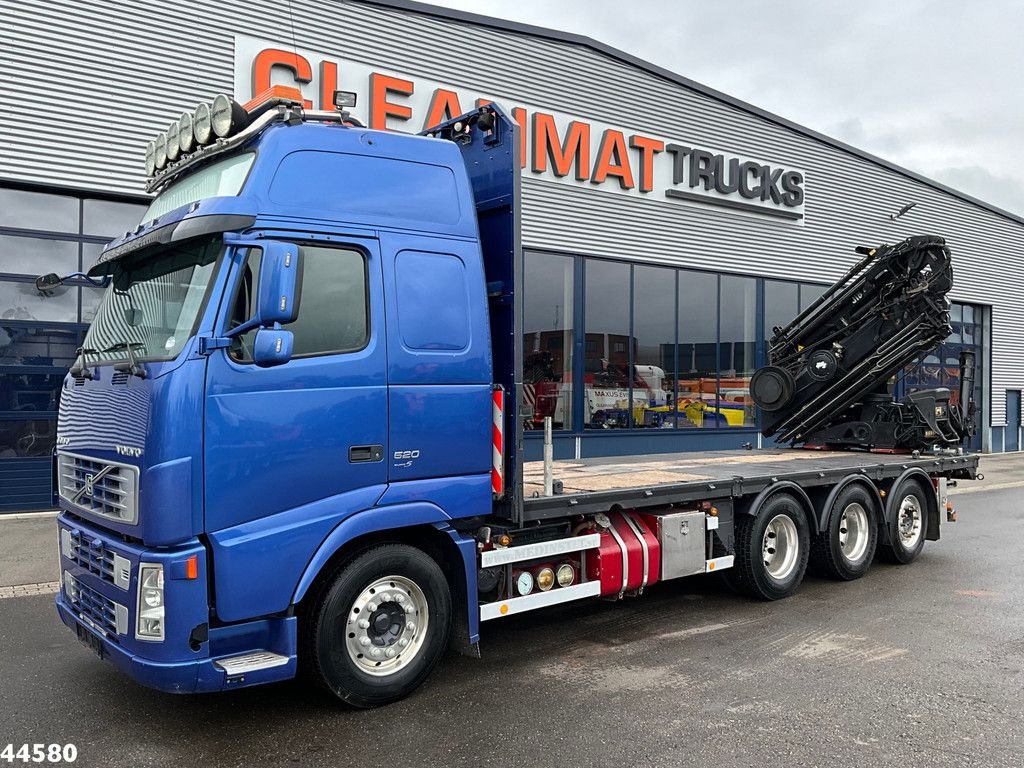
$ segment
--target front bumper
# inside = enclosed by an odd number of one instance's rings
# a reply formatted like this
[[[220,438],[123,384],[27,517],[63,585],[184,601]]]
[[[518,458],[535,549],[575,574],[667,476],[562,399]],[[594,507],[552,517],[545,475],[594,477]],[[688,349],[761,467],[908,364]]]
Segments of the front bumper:
[[[172,548],[146,549],[132,545],[64,513],[58,519],[60,547],[61,587],[55,601],[60,620],[101,656],[143,685],[171,693],[209,692],[293,678],[296,670],[296,617],[278,617],[210,628],[205,547],[196,540]],[[163,641],[142,640],[135,636],[139,563],[162,563],[165,575],[165,633]],[[230,674],[222,667],[224,660],[259,651],[269,651],[288,660],[270,668]],[[193,555],[198,555],[198,575],[189,579],[181,564]],[[66,581],[73,580],[75,595],[68,595]],[[76,542],[69,549],[68,540]]]

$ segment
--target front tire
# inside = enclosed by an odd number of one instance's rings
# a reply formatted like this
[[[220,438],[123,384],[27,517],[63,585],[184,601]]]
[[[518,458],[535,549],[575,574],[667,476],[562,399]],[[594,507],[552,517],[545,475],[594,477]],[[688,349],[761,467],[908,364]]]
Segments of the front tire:
[[[877,547],[879,514],[877,502],[868,489],[859,484],[852,484],[843,489],[832,504],[824,530],[814,538],[811,549],[811,565],[817,571],[831,578],[841,580],[853,580],[864,576],[871,565]]]
[[[880,547],[880,553],[883,559],[894,564],[908,564],[914,561],[922,552],[928,531],[928,505],[926,492],[922,484],[916,479],[905,479],[889,496],[895,506],[895,513],[889,537],[890,542]]]
[[[737,519],[735,534],[735,563],[731,573],[733,584],[738,591],[758,599],[775,600],[787,597],[797,589],[802,580],[808,564],[810,541],[809,526],[802,506],[795,497],[787,493],[778,493],[767,500],[753,517],[743,515]]]
[[[422,551],[406,545],[388,543],[364,552],[343,568],[324,592],[312,611],[306,650],[315,678],[341,700],[358,707],[373,707],[393,702],[406,696],[418,687],[437,664],[447,646],[451,628],[452,602],[447,579],[438,564]]]

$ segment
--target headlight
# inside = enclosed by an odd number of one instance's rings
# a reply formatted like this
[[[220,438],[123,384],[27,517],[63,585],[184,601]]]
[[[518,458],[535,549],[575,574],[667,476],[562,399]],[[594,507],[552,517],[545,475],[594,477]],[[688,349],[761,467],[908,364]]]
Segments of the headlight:
[[[574,582],[575,576],[575,570],[571,564],[565,563],[558,567],[556,574],[557,581],[560,587],[565,587],[569,586]]]
[[[164,621],[165,617],[164,596],[164,579],[163,566],[158,564],[148,564],[144,563],[140,565],[139,575],[136,638],[140,640],[163,641],[165,634]]]
[[[145,172],[147,176],[152,176],[154,173],[156,168],[155,159],[155,141],[151,141],[146,145],[145,154],[145,158],[144,162],[145,166]]]
[[[202,146],[211,143],[214,137],[211,120],[211,107],[207,104],[203,103],[198,106],[193,113],[192,120],[193,134],[197,145]]]
[[[166,134],[160,133],[156,138],[154,142],[154,164],[156,169],[162,169],[166,166],[168,161],[167,153]]]
[[[180,148],[178,138],[178,121],[173,121],[165,132],[167,150],[166,150],[168,159],[174,161],[180,156]]]
[[[220,94],[214,99],[211,109],[211,119],[213,132],[219,137],[224,138],[236,133],[248,124],[248,113],[236,102],[225,94]]]
[[[179,119],[178,124],[178,140],[180,149],[182,153],[190,153],[195,147],[195,138],[193,130],[193,116],[191,112],[184,112]]]
[[[554,571],[549,567],[544,567],[539,570],[536,575],[536,583],[538,588],[542,591],[548,591],[554,586],[555,578]]]

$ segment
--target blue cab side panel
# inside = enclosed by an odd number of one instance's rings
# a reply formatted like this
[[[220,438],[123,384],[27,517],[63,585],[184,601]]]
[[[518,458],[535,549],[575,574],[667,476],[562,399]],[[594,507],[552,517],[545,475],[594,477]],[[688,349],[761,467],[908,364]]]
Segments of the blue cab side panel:
[[[210,534],[209,538],[212,554],[217,616],[224,621],[235,621],[277,613],[287,609],[298,582],[311,558],[339,522],[374,505],[385,489],[384,484],[354,490]]]
[[[478,243],[383,232],[380,245],[386,261],[385,279],[388,337],[389,423],[389,480],[393,482],[423,478],[466,475],[489,471],[491,461],[490,426],[492,418],[490,348],[486,311],[482,298],[486,292]]]

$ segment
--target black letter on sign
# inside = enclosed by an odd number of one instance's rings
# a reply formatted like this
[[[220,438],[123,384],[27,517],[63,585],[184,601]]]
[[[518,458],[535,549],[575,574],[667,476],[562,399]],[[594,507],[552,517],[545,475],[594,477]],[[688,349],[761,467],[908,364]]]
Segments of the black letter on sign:
[[[690,153],[691,148],[684,146],[670,143],[666,145],[666,150],[673,155],[673,184],[678,185],[686,181],[686,175],[684,158]]]
[[[760,166],[754,162],[746,161],[739,166],[739,190],[742,197],[748,199],[756,199],[760,194],[761,189],[760,186],[752,188],[749,184],[751,172],[759,170]]]
[[[789,207],[797,207],[803,202],[804,196],[804,191],[801,186],[804,177],[799,172],[793,171],[788,171],[782,175],[782,186],[785,191],[783,195],[783,204]]]
[[[714,171],[716,191],[722,194],[728,194],[735,193],[739,187],[739,159],[730,159],[728,171],[729,180],[726,184],[726,175],[725,160],[723,155],[716,155]]]
[[[761,200],[766,201],[770,196],[773,203],[780,203],[782,200],[781,193],[777,186],[782,174],[782,169],[777,169],[773,171],[770,166],[765,165],[761,167],[762,182],[761,193]]]
[[[714,156],[709,152],[702,150],[693,150],[690,157],[690,171],[689,186],[692,188],[702,183],[705,190],[710,190],[714,184],[713,170],[714,160]]]

